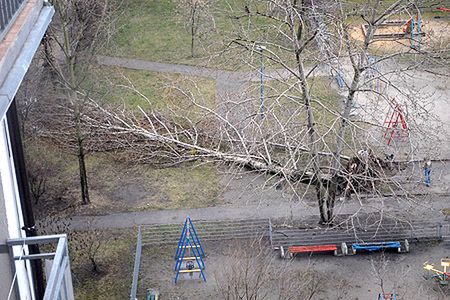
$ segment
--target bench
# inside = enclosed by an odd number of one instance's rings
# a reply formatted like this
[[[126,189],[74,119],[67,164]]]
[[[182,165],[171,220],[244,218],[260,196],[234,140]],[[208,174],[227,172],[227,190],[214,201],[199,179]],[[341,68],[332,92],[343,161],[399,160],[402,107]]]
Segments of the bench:
[[[280,255],[282,259],[287,257],[292,258],[295,254],[306,253],[314,253],[329,252],[333,252],[335,256],[342,256],[347,254],[347,247],[345,243],[342,243],[340,248],[337,244],[314,245],[293,246],[289,246],[286,254],[283,246],[280,247]]]
[[[388,249],[393,249],[397,250],[398,253],[404,253],[409,252],[409,242],[405,238],[404,242],[395,241],[389,242],[380,242],[358,243],[353,243],[351,247],[352,251],[352,254],[356,254],[358,250],[359,251],[364,251],[371,252],[383,250]]]

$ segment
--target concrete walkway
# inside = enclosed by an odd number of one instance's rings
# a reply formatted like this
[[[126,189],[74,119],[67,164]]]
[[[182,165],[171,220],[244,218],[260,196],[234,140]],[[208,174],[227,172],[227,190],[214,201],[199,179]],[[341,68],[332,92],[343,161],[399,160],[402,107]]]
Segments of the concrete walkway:
[[[97,56],[97,63],[101,65],[110,66],[154,72],[178,74],[202,77],[221,81],[228,80],[236,82],[242,82],[249,81],[260,82],[260,75],[259,70],[251,71],[230,71],[204,67],[179,64],[174,64],[155,62],[137,59],[105,56]],[[264,80],[284,80],[292,77],[293,75],[284,69],[277,69],[273,70],[264,70]],[[324,70],[320,68],[316,68],[314,72],[315,76],[319,72],[324,75]]]
[[[158,224],[179,224],[188,215],[195,220],[206,220],[210,221],[221,220],[257,219],[264,218],[285,218],[291,216],[296,219],[314,216],[319,220],[318,213],[316,205],[312,206],[308,205],[303,202],[293,203],[288,203],[284,202],[276,205],[245,205],[236,207],[228,206],[222,206],[188,209],[157,210],[153,211],[127,212],[96,216],[73,216],[70,221],[71,227],[76,230],[122,228],[130,228],[137,225]],[[399,201],[399,198],[388,197],[380,199],[366,199],[360,204],[355,200],[351,200],[347,204],[340,201],[336,204],[335,211],[336,215],[346,215],[360,213],[365,213],[382,212],[387,215],[399,215],[435,219],[443,218],[441,209],[449,207],[449,197],[447,193],[430,197],[418,197],[413,200],[409,200]]]

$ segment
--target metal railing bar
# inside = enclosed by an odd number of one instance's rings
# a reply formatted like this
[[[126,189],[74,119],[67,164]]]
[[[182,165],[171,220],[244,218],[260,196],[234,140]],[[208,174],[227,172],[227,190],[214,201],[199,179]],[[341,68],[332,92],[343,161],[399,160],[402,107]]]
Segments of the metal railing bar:
[[[23,245],[23,244],[27,245],[44,244],[49,243],[53,243],[60,240],[62,238],[66,238],[66,234],[57,234],[59,235],[38,236],[34,237],[20,238],[9,239],[6,243],[8,246]]]
[[[14,256],[14,260],[28,260],[45,259],[49,259],[54,258],[55,254],[55,252],[51,252],[53,253],[47,253],[35,254],[18,256]]]
[[[64,253],[66,250],[66,240],[65,238],[61,238],[58,242],[56,253],[51,270],[49,278],[47,282],[47,284],[44,296],[44,300],[52,300],[57,299],[56,294],[55,296],[56,285],[59,273],[58,271],[60,270],[61,264],[63,260]]]

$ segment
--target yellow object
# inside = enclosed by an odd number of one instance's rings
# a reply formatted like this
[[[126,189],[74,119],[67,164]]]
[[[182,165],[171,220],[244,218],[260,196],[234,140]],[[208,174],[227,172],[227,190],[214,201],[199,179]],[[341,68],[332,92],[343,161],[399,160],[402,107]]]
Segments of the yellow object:
[[[186,248],[196,248],[201,246],[199,245],[191,245],[193,246],[189,245],[184,246]],[[178,246],[180,247],[178,248],[183,248],[183,246]]]
[[[443,271],[435,269],[435,267],[431,264],[427,264],[429,263],[425,262],[423,268],[426,270],[431,271],[437,274],[443,274],[447,273],[447,267],[450,267],[450,259],[441,259],[441,265],[444,269]]]
[[[447,272],[447,267],[450,267],[450,259],[441,259],[441,265],[444,269],[444,272]]]
[[[194,269],[190,270],[181,270],[178,272],[183,273],[187,273],[198,272],[202,271],[199,269]]]

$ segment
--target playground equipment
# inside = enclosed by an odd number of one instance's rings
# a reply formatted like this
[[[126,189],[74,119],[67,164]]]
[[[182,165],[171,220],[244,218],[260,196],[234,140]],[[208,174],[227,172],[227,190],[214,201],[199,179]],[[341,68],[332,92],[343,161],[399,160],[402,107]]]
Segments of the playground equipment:
[[[378,300],[397,300],[397,295],[394,293],[389,293],[387,294],[379,294],[378,296]]]
[[[444,7],[438,7],[437,10],[439,10],[443,12],[450,12],[450,8]]]
[[[310,245],[306,246],[292,246],[288,247],[287,254],[285,251],[283,246],[280,247],[280,258],[293,258],[295,254],[308,253],[316,253],[333,252],[334,256],[344,256],[348,254],[348,251],[346,243],[339,244]]]
[[[448,286],[450,282],[450,272],[447,272],[447,268],[450,267],[450,259],[441,259],[441,266],[443,267],[443,271],[436,269],[432,264],[424,263],[424,264],[423,268],[428,271],[429,275],[424,278],[428,279],[432,279],[439,283],[440,285],[444,286]]]
[[[351,247],[352,251],[352,254],[356,254],[359,251],[364,251],[371,252],[389,249],[393,249],[397,251],[399,253],[405,253],[409,252],[409,243],[406,239],[402,242],[397,241],[389,242],[382,242],[360,243],[353,243]]]
[[[403,30],[405,34],[411,34],[411,46],[413,49],[416,48],[420,48],[421,38],[424,34],[422,31],[421,16],[420,11],[418,8],[416,14],[415,18],[411,17],[406,24],[406,25]]]
[[[382,23],[377,26],[377,32],[373,32],[373,40],[387,40],[410,39],[411,41],[411,47],[415,49],[419,49],[420,47],[422,37],[425,36],[425,32],[422,29],[422,20],[420,10],[419,8],[423,1],[424,0],[416,0],[416,12],[414,16],[410,16],[409,20],[392,20],[386,21]],[[369,30],[368,24],[362,24],[362,30],[365,36],[367,36],[368,28]]]
[[[178,244],[175,256],[175,283],[177,283],[180,273],[193,275],[193,273],[198,272],[200,277],[206,282],[206,278],[204,273],[205,265],[203,259],[205,257],[204,250],[197,235],[194,225],[192,221],[188,215],[185,221],[181,235]]]
[[[408,137],[408,127],[403,111],[401,107],[393,97],[390,104],[390,108],[386,116],[384,124],[386,125],[386,129],[384,137],[387,141],[387,144],[390,145],[393,140],[400,140],[404,139]]]

